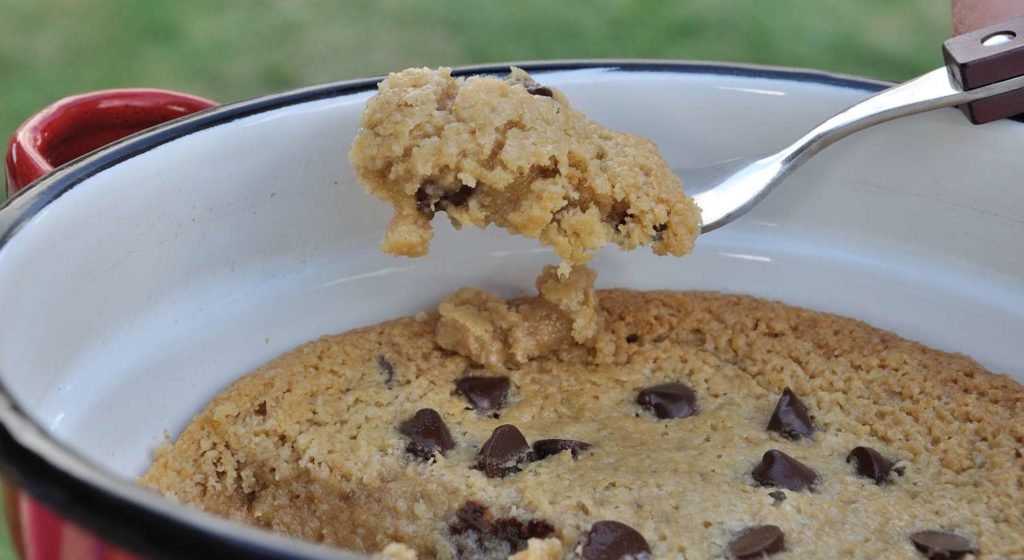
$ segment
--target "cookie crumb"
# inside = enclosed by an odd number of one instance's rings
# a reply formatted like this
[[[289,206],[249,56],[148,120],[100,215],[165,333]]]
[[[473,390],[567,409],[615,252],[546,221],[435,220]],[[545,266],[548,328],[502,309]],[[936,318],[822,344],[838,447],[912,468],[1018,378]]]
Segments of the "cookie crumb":
[[[390,543],[381,551],[373,555],[373,560],[417,560],[417,552],[413,549],[401,543]]]

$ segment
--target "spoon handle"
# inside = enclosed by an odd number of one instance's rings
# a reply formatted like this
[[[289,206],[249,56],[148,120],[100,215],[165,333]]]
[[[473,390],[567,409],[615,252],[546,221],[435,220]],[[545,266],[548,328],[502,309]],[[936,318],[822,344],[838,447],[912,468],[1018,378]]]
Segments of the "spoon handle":
[[[826,147],[853,133],[889,120],[935,109],[960,105],[975,125],[1024,112],[1024,16],[950,39],[943,45],[948,66],[931,71],[919,77],[885,90],[829,118],[778,154],[783,167],[789,172]]]

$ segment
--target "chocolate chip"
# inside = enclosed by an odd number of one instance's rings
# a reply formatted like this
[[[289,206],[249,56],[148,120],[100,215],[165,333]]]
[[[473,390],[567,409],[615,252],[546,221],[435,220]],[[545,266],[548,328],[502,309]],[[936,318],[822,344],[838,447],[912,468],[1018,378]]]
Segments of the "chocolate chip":
[[[747,528],[741,531],[729,544],[729,552],[738,559],[758,558],[780,552],[784,549],[784,533],[779,527],[772,525],[759,525]]]
[[[576,459],[579,453],[590,448],[590,444],[582,441],[567,439],[544,439],[533,442],[533,448],[535,460],[539,461],[567,450],[570,451],[572,458]]]
[[[496,427],[489,439],[483,445],[478,453],[475,468],[482,470],[488,478],[502,477],[520,471],[520,465],[533,460],[533,453],[527,441],[523,435],[515,426],[507,424]]]
[[[454,440],[439,413],[432,409],[425,408],[416,412],[413,417],[402,422],[399,426],[399,432],[408,438],[407,451],[420,459],[427,460],[433,458],[435,452],[443,455],[455,446]]]
[[[786,437],[793,440],[811,436],[815,430],[806,406],[787,386],[781,396],[767,426],[767,430],[777,432]]]
[[[254,411],[257,416],[266,417],[267,413],[267,405],[265,400],[259,403]]]
[[[855,462],[857,474],[864,477],[873,479],[876,484],[880,484],[888,478],[893,468],[894,463],[884,457],[878,452],[870,447],[858,446],[852,450],[846,459],[846,463]]]
[[[772,506],[779,507],[787,498],[785,492],[779,491],[773,491],[768,493],[768,494],[773,500]]]
[[[488,507],[474,501],[468,501],[455,513],[455,519],[449,526],[450,533],[460,538],[453,539],[459,552],[458,557],[465,557],[470,552],[494,551],[496,556],[506,557],[525,548],[530,538],[547,538],[554,534],[554,527],[545,520],[538,519],[523,521],[515,517],[492,519]]]
[[[634,333],[626,336],[626,342],[630,344],[634,344],[639,341],[639,335]]]
[[[395,376],[395,372],[394,365],[386,358],[382,355],[378,355],[376,359],[377,365],[384,378],[385,386],[389,389],[393,387]]]
[[[482,411],[491,411],[501,408],[505,403],[511,384],[507,377],[493,377],[470,376],[459,379],[456,383],[456,391],[465,397],[474,409]]]
[[[961,558],[969,553],[976,554],[977,550],[967,538],[948,532],[930,530],[913,533],[909,538],[917,549],[927,558],[931,560],[955,560]]]
[[[643,389],[639,394],[636,402],[655,415],[658,419],[679,418],[691,416],[697,413],[696,402],[696,397],[693,391],[685,385],[680,383],[666,383]]]
[[[649,545],[639,532],[625,524],[615,521],[598,521],[593,524],[588,532],[583,535],[581,554],[583,560],[619,560],[625,556],[638,557],[649,555],[651,551]]]
[[[817,477],[816,473],[807,466],[779,450],[770,450],[763,454],[761,462],[752,470],[752,477],[759,485],[764,486],[780,487],[795,491],[799,491],[813,487]]]

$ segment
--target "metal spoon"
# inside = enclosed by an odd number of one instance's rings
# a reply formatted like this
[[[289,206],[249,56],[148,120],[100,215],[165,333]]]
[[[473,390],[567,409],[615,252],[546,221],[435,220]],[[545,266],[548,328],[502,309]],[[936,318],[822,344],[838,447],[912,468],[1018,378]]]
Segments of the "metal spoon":
[[[738,218],[750,210],[787,176],[813,156],[832,144],[856,132],[886,121],[935,109],[960,105],[975,125],[1024,112],[1024,91],[994,100],[983,107],[972,103],[1024,88],[1024,18],[1018,18],[948,40],[943,46],[947,65],[904,83],[885,90],[848,108],[823,122],[792,144],[771,155],[759,158],[739,158],[680,172],[685,187],[702,210],[702,234],[714,230]]]

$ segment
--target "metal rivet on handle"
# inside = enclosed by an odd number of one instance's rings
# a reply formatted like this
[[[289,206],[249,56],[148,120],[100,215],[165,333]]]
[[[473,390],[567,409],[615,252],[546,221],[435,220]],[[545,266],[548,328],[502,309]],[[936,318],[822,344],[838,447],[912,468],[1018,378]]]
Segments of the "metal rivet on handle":
[[[1000,31],[989,35],[982,39],[981,44],[987,47],[997,46],[1013,40],[1017,35],[1011,31]]]

